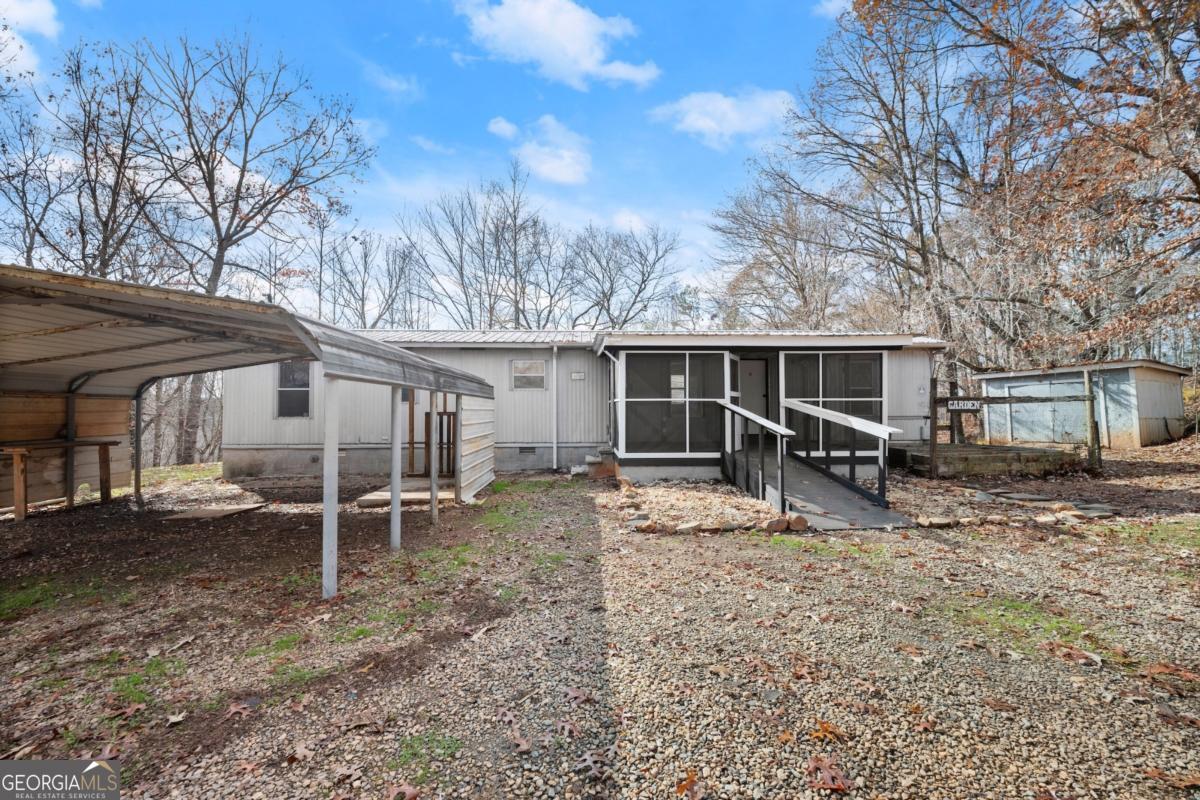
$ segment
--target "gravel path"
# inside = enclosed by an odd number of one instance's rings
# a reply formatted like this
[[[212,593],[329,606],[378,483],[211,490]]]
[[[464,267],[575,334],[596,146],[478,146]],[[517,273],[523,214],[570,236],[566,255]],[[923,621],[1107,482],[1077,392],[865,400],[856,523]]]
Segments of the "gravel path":
[[[104,603],[29,610],[6,627],[0,643],[25,642],[20,657],[0,661],[9,691],[0,705],[8,750],[37,741],[50,718],[60,731],[26,755],[62,757],[114,747],[130,758],[131,797],[350,798],[551,798],[1028,798],[1192,798],[1200,764],[1200,516],[1027,529],[1001,526],[813,536],[711,531],[670,535],[637,532],[627,518],[635,502],[679,518],[752,517],[761,509],[722,486],[659,486],[622,492],[612,483],[536,477],[506,482],[480,506],[445,515],[444,532],[414,529],[415,548],[396,559],[368,538],[386,535],[386,515],[355,517],[363,532],[339,603],[317,604],[278,587],[279,575],[208,585],[173,578],[174,606],[205,600],[212,613],[178,651],[176,672],[147,684],[146,708],[103,721],[121,703],[110,687],[146,656],[132,656],[109,671],[69,654],[93,640],[70,626],[112,611]],[[178,642],[178,631],[157,635],[143,619],[138,642]],[[26,636],[58,624],[57,641],[30,645]],[[131,619],[154,614],[135,597],[120,612]],[[59,667],[44,666],[53,647]]]

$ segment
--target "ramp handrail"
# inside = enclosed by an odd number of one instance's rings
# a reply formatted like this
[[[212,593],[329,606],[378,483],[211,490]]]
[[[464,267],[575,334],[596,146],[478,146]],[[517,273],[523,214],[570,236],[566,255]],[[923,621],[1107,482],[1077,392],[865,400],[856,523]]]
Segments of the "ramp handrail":
[[[778,506],[780,513],[787,513],[787,503],[784,491],[784,460],[786,452],[786,437],[795,436],[796,432],[729,401],[718,399],[717,403],[728,413],[722,415],[721,469],[726,479],[760,499],[766,499],[765,456],[765,434],[774,434],[776,441],[776,470],[778,487]],[[759,477],[752,490],[750,478],[750,456],[748,448],[749,423],[759,427],[758,443]],[[742,473],[743,481],[738,480],[736,458],[737,446],[736,439],[738,435],[732,417],[737,416],[747,421],[740,434],[744,461]]]
[[[869,420],[840,412],[834,411],[795,400],[785,399],[783,403],[785,407],[816,417],[860,431],[884,440],[890,439],[891,435],[903,433],[902,429],[888,426]]]
[[[792,399],[783,399],[782,407],[819,419],[822,432],[829,430],[828,425],[836,424],[878,439],[878,458],[877,463],[878,491],[873,491],[857,483],[857,436],[853,433],[849,436],[848,457],[848,478],[834,471],[828,434],[820,437],[824,442],[823,450],[824,454],[823,463],[813,458],[808,426],[804,425],[804,454],[794,450],[791,455],[886,509],[887,445],[892,435],[903,433],[902,429],[889,426],[870,420]]]

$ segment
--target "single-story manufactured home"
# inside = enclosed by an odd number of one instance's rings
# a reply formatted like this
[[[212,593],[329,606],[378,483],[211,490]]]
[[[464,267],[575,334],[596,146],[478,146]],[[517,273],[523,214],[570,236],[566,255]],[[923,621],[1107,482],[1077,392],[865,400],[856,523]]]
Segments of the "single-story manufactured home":
[[[975,375],[986,397],[1036,397],[1079,396],[1084,394],[1084,374],[1090,372],[1095,396],[1095,413],[1101,446],[1112,448],[1137,448],[1169,441],[1181,437],[1185,425],[1182,381],[1191,370],[1156,360],[1140,359],[1065,365],[1052,368],[980,373]],[[1084,403],[1076,400],[1050,403],[1019,403],[985,406],[983,410],[984,439],[988,444],[1027,443],[1082,444],[1086,439]]]
[[[494,330],[454,331],[379,330],[359,332],[477,376],[495,389],[495,462],[497,470],[566,468],[611,451],[623,473],[635,477],[729,477],[736,466],[751,482],[750,466],[764,483],[788,453],[855,480],[869,470],[883,470],[887,439],[923,440],[929,436],[928,388],[939,341],[911,334],[785,331],[630,331]],[[225,372],[223,462],[227,476],[316,473],[320,463],[321,365],[301,360]],[[384,473],[390,448],[387,393],[363,384],[343,394],[341,417],[343,471],[364,474]],[[430,416],[427,395],[405,396],[404,431],[407,470],[420,475],[429,427],[455,412],[452,406],[439,407]]]

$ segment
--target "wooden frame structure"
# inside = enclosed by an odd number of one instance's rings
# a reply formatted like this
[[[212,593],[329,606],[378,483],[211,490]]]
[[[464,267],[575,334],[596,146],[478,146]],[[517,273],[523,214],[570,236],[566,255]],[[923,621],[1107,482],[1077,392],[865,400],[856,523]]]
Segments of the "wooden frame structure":
[[[929,469],[931,478],[938,478],[937,450],[939,430],[938,420],[940,407],[946,406],[952,419],[949,426],[953,443],[954,432],[962,428],[955,418],[963,413],[974,413],[986,405],[1017,405],[1043,403],[1084,402],[1085,435],[1089,469],[1101,469],[1102,463],[1099,430],[1095,410],[1095,394],[1090,371],[1084,371],[1084,395],[1030,396],[938,395],[938,380],[935,374],[930,380],[930,408]],[[953,408],[953,404],[971,404],[977,408]]]

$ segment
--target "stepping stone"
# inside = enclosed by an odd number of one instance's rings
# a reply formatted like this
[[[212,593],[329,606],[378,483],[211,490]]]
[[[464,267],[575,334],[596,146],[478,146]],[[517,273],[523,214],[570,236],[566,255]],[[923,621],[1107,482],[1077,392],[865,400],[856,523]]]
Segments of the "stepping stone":
[[[1050,502],[1052,499],[1041,495],[1024,493],[1004,493],[1007,499],[1020,502]]]
[[[983,491],[979,491],[974,493],[974,500],[982,502],[990,502],[996,500],[996,495]]]
[[[216,506],[192,509],[166,517],[165,520],[187,520],[220,519],[260,508],[266,505],[264,502],[255,504]]]
[[[1113,518],[1115,514],[1109,511],[1098,509],[1081,509],[1081,513],[1088,519],[1096,520]]]

